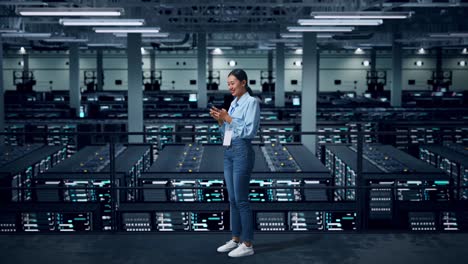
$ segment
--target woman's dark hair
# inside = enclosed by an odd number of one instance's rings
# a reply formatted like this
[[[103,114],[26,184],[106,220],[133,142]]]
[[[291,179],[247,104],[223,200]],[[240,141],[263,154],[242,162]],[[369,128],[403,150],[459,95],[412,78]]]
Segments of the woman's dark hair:
[[[229,76],[233,75],[237,79],[242,82],[243,81],[245,80],[246,82],[246,89],[250,96],[253,96],[253,92],[251,88],[249,87],[247,83],[248,83],[248,79],[247,75],[245,71],[241,69],[234,69],[227,75]]]

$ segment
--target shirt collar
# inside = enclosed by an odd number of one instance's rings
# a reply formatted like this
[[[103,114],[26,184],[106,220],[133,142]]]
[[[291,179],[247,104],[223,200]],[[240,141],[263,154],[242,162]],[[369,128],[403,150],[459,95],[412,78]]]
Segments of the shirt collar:
[[[242,98],[237,98],[237,97],[232,101],[231,106],[238,106],[243,104],[250,96],[248,92],[244,93],[241,97]]]

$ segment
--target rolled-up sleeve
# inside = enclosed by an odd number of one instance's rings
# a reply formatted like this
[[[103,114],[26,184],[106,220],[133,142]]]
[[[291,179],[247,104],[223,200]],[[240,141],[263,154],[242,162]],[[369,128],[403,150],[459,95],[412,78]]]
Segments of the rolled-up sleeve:
[[[249,101],[246,110],[245,108],[245,113],[244,118],[232,117],[232,121],[230,125],[232,129],[234,134],[241,138],[254,138],[258,129],[259,125],[260,117],[260,111],[259,102],[255,99]]]

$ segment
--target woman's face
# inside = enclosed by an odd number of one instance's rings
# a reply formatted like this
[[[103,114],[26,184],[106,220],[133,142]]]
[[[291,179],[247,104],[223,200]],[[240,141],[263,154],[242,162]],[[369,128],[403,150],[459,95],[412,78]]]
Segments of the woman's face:
[[[245,89],[246,82],[245,80],[241,82],[233,75],[229,75],[231,76],[228,76],[228,86],[231,93],[233,97],[238,97],[242,95],[246,92],[246,87]]]

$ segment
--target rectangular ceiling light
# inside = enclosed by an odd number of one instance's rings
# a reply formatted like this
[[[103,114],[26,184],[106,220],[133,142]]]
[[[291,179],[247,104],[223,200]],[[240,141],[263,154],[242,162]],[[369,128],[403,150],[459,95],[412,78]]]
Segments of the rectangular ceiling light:
[[[311,13],[311,17],[318,19],[405,19],[411,16],[413,12],[385,12],[365,11],[360,12],[315,12]]]
[[[121,8],[18,8],[17,11],[18,14],[24,16],[121,16],[125,11]]]
[[[280,36],[281,38],[288,39],[299,39],[303,37],[302,33],[281,33]],[[333,34],[321,33],[322,34],[317,34],[317,38],[332,38],[333,36]]]
[[[104,27],[100,28],[93,28],[93,30],[97,33],[159,33],[160,28],[158,27],[151,27],[127,28],[123,28]]]
[[[34,33],[22,32],[19,32],[15,33],[5,33],[1,34],[2,37],[7,38],[49,38],[51,35],[51,33]]]
[[[449,34],[451,38],[452,37],[468,37],[468,32],[454,32]]]
[[[86,45],[89,47],[105,47],[120,48],[124,48],[125,46],[124,44],[112,43],[90,43]]]
[[[436,38],[459,38],[468,37],[468,32],[454,32],[450,33],[433,33],[429,34],[429,37]]]
[[[384,20],[380,19],[326,19],[299,19],[298,22],[301,26],[377,26],[382,24]]]
[[[18,29],[6,28],[0,28],[0,33],[19,33],[22,32]]]
[[[288,31],[293,32],[350,32],[355,29],[353,28],[355,27],[287,27]]]
[[[2,1],[1,3],[0,1],[0,5],[5,5],[20,6],[18,5],[25,6],[47,6],[48,4],[44,2],[40,1],[31,1],[27,2],[11,1]]]
[[[53,38],[48,38],[43,40],[43,41],[48,42],[69,42],[73,43],[76,42],[81,43],[86,42],[89,40],[87,39],[80,39],[72,37],[51,37]]]
[[[59,22],[61,25],[68,26],[141,26],[145,23],[144,19],[60,19]]]
[[[302,34],[300,33],[281,33],[280,36],[282,38],[302,38]]]
[[[158,33],[142,33],[142,38],[165,38],[169,36],[169,33],[165,32],[160,32]],[[114,33],[114,36],[119,37],[127,37],[127,34],[125,33]]]

